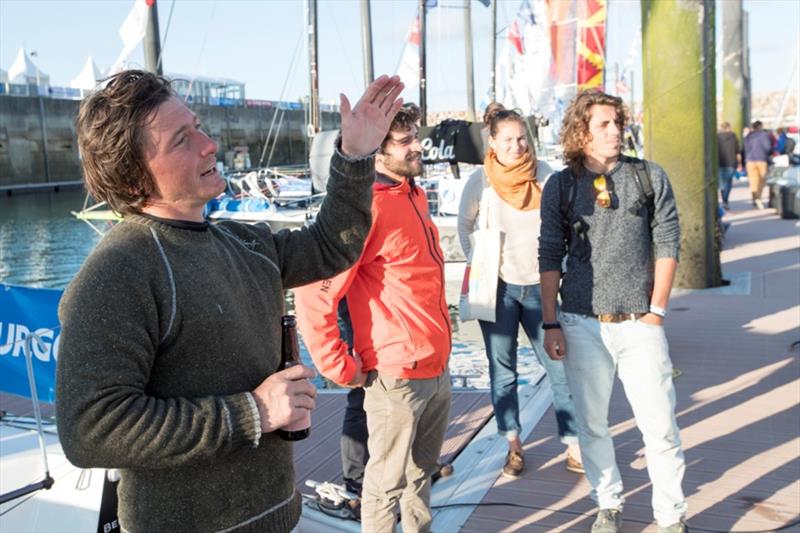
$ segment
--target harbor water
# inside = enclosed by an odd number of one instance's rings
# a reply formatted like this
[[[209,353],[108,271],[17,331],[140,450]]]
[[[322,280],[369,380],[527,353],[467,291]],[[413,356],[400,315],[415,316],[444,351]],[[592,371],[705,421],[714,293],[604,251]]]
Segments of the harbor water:
[[[81,188],[56,192],[44,192],[20,194],[0,197],[0,283],[30,287],[63,289],[78,271],[82,263],[100,239],[99,235],[86,224],[72,216],[71,211],[79,211],[83,204],[84,194]]]

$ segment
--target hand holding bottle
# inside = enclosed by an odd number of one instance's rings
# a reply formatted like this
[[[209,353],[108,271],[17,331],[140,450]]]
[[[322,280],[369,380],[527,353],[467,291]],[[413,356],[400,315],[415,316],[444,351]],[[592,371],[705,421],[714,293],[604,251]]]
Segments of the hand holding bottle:
[[[264,434],[302,423],[308,428],[310,424],[310,413],[315,407],[316,388],[309,380],[316,375],[312,368],[302,365],[296,365],[273,374],[261,383],[252,393],[258,407],[261,420],[261,429]]]

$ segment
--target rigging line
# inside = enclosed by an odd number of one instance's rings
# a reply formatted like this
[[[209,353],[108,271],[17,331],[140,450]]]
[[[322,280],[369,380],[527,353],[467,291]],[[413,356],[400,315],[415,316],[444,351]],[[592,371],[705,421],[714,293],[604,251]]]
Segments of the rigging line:
[[[204,50],[214,17],[217,2],[218,1],[214,0],[211,7],[211,13],[209,17],[207,25],[206,30],[203,37],[198,55],[197,63],[200,65]],[[186,96],[183,103],[187,103],[192,91],[193,84],[197,77],[197,74],[194,74],[191,79],[188,87]]]
[[[165,49],[172,17],[176,1],[172,0],[172,1],[169,13],[163,41],[161,44],[157,61],[156,70],[160,69],[164,50]]]
[[[305,34],[301,32],[298,38],[296,46],[291,58],[289,68],[280,93],[278,104],[275,108],[266,140],[265,140],[258,166],[262,166],[271,137],[273,129],[278,113],[284,114],[284,110],[280,109],[280,103],[283,99],[289,81],[295,69],[297,55],[300,49],[304,35]],[[277,142],[277,130],[276,133],[276,138],[275,142]],[[280,127],[279,125],[278,132]]]
[[[334,24],[335,29],[342,49],[342,53],[344,57],[348,67],[352,80],[357,87],[359,85],[359,81],[355,75],[354,70],[352,64],[350,60],[350,54],[347,54],[346,51],[336,15],[336,9],[331,10],[331,14]]]

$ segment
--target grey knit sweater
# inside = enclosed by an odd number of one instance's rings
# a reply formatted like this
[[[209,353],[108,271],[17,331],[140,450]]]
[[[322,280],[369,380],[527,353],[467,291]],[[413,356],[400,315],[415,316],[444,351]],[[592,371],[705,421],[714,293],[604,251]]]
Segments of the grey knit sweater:
[[[67,458],[79,467],[122,468],[118,493],[120,522],[124,530],[139,532],[193,531],[290,531],[298,521],[301,502],[295,488],[292,446],[273,434],[261,434],[258,410],[250,392],[279,367],[284,289],[335,275],[357,260],[370,226],[371,187],[374,177],[373,157],[350,162],[334,154],[327,197],[315,224],[308,228],[272,233],[265,224],[250,226],[230,221],[193,230],[139,216],[130,216],[111,230],[90,256],[64,294],[58,311],[63,329],[57,373],[57,413],[59,436]]]
[[[666,174],[662,168],[652,162],[647,162],[655,195],[653,221],[648,220],[646,207],[641,207],[635,215],[628,210],[641,196],[631,164],[620,161],[612,171],[605,174],[612,199],[612,207],[604,208],[597,205],[593,181],[597,175],[584,168],[576,183],[576,195],[573,210],[573,217],[583,221],[587,230],[589,259],[581,259],[581,246],[574,234],[567,252],[564,242],[564,230],[562,225],[560,181],[569,170],[565,169],[551,177],[544,188],[541,212],[542,220],[539,248],[539,272],[560,271],[564,255],[568,253],[567,270],[561,285],[562,311],[591,315],[610,313],[643,313],[648,312],[654,277],[654,258],[669,257],[679,259],[680,231],[675,199]]]

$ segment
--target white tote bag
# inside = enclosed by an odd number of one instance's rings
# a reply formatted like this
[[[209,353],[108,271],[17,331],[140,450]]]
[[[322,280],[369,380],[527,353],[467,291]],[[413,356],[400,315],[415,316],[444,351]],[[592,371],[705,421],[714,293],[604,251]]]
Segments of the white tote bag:
[[[478,229],[472,235],[473,243],[471,261],[466,265],[459,302],[459,313],[461,322],[476,319],[495,323],[496,296],[501,248],[501,238],[500,231],[488,228],[488,206],[490,199],[485,196],[485,190],[479,213]]]

